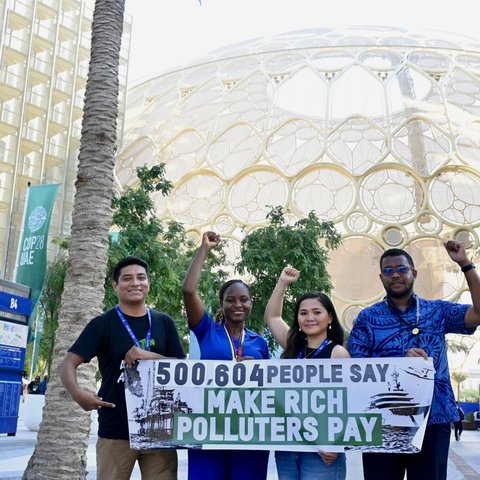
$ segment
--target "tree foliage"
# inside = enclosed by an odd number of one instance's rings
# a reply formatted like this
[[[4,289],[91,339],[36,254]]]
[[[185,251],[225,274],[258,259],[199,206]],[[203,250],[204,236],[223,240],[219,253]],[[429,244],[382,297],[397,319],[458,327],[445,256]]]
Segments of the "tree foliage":
[[[195,246],[180,223],[173,221],[163,223],[158,220],[151,195],[156,192],[166,195],[170,192],[171,184],[165,177],[164,163],[150,168],[145,166],[137,168],[136,172],[140,182],[136,188],[128,187],[119,195],[115,195],[112,201],[113,215],[113,224],[116,229],[116,234],[111,236],[109,245],[108,268],[110,273],[105,280],[105,290],[104,305],[105,309],[112,308],[118,301],[111,284],[111,272],[118,261],[126,256],[135,255],[141,257],[149,264],[151,285],[148,303],[157,309],[165,312],[174,318],[186,349],[188,340],[188,331],[182,299],[182,285],[185,274],[196,250]],[[62,253],[48,266],[43,294],[41,300],[41,307],[45,318],[39,354],[37,371],[50,374],[50,369],[62,294],[67,264],[67,257]],[[206,308],[213,313],[218,307],[217,292],[227,273],[221,268],[225,263],[225,252],[220,248],[208,257],[199,290]],[[68,247],[68,241],[56,242],[65,251]]]
[[[332,287],[327,269],[329,250],[337,248],[340,243],[341,237],[331,221],[320,221],[312,211],[307,217],[297,221],[292,225],[287,222],[286,215],[282,206],[272,207],[267,216],[270,224],[253,231],[242,240],[240,251],[241,259],[237,266],[239,274],[250,274],[253,278],[250,284],[254,301],[252,312],[252,320],[253,328],[261,330],[263,326],[263,315],[266,304],[275,286],[280,273],[285,266],[290,265],[300,270],[301,274],[298,282],[290,286],[286,294],[283,313],[285,320],[290,323],[293,316],[293,309],[296,298],[308,291],[317,290],[329,293]]]
[[[158,192],[165,196],[171,191],[171,184],[165,177],[165,165],[161,164],[151,167],[143,166],[135,170],[140,183],[135,188],[127,187],[121,194],[114,197],[112,204],[114,210],[113,223],[118,232],[110,239],[108,264],[110,273],[114,266],[121,258],[132,255],[140,256],[149,264],[151,285],[148,303],[156,309],[166,312],[175,319],[181,338],[187,340],[188,334],[182,299],[182,285],[185,274],[196,250],[195,245],[189,239],[182,225],[175,221],[162,222],[157,218],[152,194]],[[225,262],[225,252],[221,249],[208,257],[199,290],[207,309],[212,310],[217,309],[216,292],[227,273],[220,268]],[[106,280],[105,308],[111,308],[118,302],[111,284],[111,275]]]
[[[467,354],[470,350],[470,348],[462,342],[462,337],[454,336],[449,336],[446,341],[446,345],[448,350],[452,353],[460,353]]]
[[[50,372],[53,359],[53,352],[61,305],[61,296],[63,292],[65,278],[67,267],[67,259],[64,252],[60,252],[53,262],[49,264],[46,274],[40,302],[40,307],[44,316],[42,336],[39,347],[39,365],[43,364],[42,372],[50,377]]]
[[[460,370],[456,370],[451,372],[450,373],[450,377],[455,387],[454,386],[456,393],[456,397],[457,401],[460,401],[461,388],[461,384],[467,379],[468,379],[468,375]]]
[[[475,403],[479,403],[479,393],[477,389],[462,389],[460,393],[459,401]],[[467,418],[468,420],[468,415]]]

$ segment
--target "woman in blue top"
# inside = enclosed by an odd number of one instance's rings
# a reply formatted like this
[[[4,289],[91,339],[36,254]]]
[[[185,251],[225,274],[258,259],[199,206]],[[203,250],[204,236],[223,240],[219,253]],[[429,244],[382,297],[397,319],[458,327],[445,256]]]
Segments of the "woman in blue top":
[[[324,294],[319,292],[309,292],[301,296],[296,302],[294,318],[291,327],[282,318],[284,296],[288,285],[298,280],[300,272],[294,268],[286,267],[282,272],[266,307],[265,314],[265,321],[275,339],[284,350],[281,358],[295,359],[350,358],[349,352],[342,346],[344,334],[331,300]],[[275,452],[275,456],[279,480],[343,480],[346,476],[346,461],[344,453],[326,452],[321,450],[317,452],[279,451]]]
[[[189,327],[198,340],[202,359],[241,361],[251,359],[269,359],[268,346],[266,340],[256,333],[245,328],[245,323],[251,313],[252,301],[250,290],[247,284],[240,280],[231,280],[222,286],[219,293],[221,315],[215,321],[205,310],[197,291],[204,262],[211,249],[217,246],[221,237],[213,232],[205,232],[202,238],[202,243],[187,272],[183,285],[183,294]],[[231,450],[188,450],[188,480],[212,480],[216,479],[227,480],[266,480],[269,451]]]

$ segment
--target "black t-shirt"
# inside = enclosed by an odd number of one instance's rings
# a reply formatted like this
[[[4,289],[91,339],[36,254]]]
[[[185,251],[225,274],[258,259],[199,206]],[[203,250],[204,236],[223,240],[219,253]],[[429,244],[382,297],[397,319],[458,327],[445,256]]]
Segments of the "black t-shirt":
[[[96,317],[89,322],[69,351],[83,357],[87,363],[96,356],[98,360],[99,368],[102,378],[102,383],[98,394],[104,401],[111,402],[117,406],[113,409],[107,408],[99,409],[99,428],[98,435],[104,438],[129,440],[127,414],[124,389],[124,382],[117,382],[121,374],[120,365],[127,352],[135,344],[114,309],[100,316]],[[169,357],[180,358],[185,357],[175,325],[171,317],[163,313],[151,310],[152,328],[150,351]],[[140,317],[124,316],[140,343],[144,344],[149,325],[147,315]]]
[[[35,383],[35,381],[33,381],[29,383],[27,389],[29,394],[40,394],[40,383]]]

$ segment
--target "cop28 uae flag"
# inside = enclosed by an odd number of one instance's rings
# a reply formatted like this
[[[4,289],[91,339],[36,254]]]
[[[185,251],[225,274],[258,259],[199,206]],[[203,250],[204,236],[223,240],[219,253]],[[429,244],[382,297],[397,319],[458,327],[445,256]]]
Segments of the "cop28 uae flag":
[[[59,184],[30,186],[28,189],[22,229],[18,248],[16,266],[16,282],[31,287],[32,311],[35,307],[42,291],[46,270],[46,260],[48,233],[51,215],[59,185]]]

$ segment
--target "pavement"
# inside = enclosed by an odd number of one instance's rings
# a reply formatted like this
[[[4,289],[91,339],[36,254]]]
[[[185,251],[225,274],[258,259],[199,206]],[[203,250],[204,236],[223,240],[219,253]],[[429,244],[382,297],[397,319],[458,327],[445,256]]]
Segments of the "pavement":
[[[23,472],[34,449],[36,442],[37,432],[27,430],[20,416],[16,436],[9,436],[0,433],[0,480],[21,480]],[[480,443],[480,431],[464,431],[459,442],[455,440],[452,432],[451,446],[448,467],[448,480],[480,480],[480,457],[479,453]],[[347,457],[347,480],[362,480],[361,454],[357,452],[348,452]],[[96,480],[95,453],[96,434],[92,434],[90,438],[87,452],[88,480]],[[179,450],[179,469],[178,476],[179,480],[185,480],[187,476],[187,454],[185,450]],[[267,480],[278,480],[274,462],[274,457],[271,453]],[[131,480],[141,480],[140,470],[136,466],[131,476]]]

